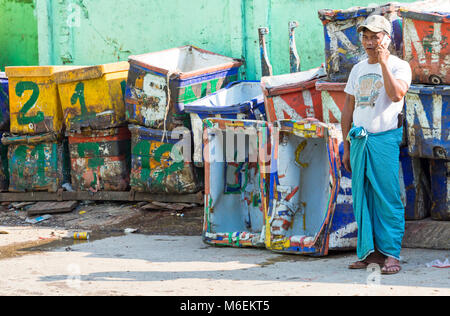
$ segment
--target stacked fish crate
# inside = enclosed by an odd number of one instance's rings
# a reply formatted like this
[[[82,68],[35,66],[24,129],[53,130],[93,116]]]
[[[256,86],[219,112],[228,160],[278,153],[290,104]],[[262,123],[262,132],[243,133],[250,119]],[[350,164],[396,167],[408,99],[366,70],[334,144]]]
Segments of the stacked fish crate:
[[[130,70],[126,87],[126,115],[132,136],[131,189],[137,192],[143,192],[167,194],[186,194],[198,192],[203,186],[201,169],[196,168],[192,160],[192,139],[189,115],[184,112],[184,104],[191,102],[215,92],[233,81],[237,80],[239,67],[242,65],[242,61],[210,52],[193,46],[184,46],[162,51],[129,57]]]
[[[64,182],[68,180],[70,171],[67,164],[68,154],[67,145],[64,141],[63,130],[63,119],[59,95],[55,79],[56,73],[73,68],[69,66],[29,66],[25,67],[6,67],[6,74],[9,82],[10,130],[10,134],[3,134],[2,143],[8,145],[9,191],[14,192],[41,191],[55,192],[59,190]]]
[[[450,4],[446,1],[434,1],[433,5],[420,8],[407,8],[399,10],[403,20],[404,52],[404,59],[410,63],[413,74],[413,82],[405,98],[406,103],[408,154],[415,159],[424,159],[428,166],[427,174],[431,182],[429,193],[432,202],[429,208],[432,220],[450,220],[450,109],[449,105],[450,97],[450,47],[447,42],[450,35]]]
[[[125,191],[129,189],[130,156],[130,148],[131,136],[126,124],[124,98],[124,93],[129,67],[128,62],[114,63],[78,68],[60,72],[56,75],[64,122],[69,145],[72,187],[76,191]]]

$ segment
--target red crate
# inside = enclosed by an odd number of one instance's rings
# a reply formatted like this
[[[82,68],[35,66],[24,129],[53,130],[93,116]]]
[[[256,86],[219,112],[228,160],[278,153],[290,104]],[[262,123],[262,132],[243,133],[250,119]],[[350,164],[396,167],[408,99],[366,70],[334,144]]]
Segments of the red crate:
[[[318,81],[316,84],[316,90],[321,91],[321,98],[323,109],[323,122],[328,123],[341,123],[341,113],[345,103],[345,94],[344,90],[347,83],[332,82]]]
[[[324,76],[324,72],[322,68],[316,68],[308,71],[277,76],[263,77],[261,83],[265,98],[266,117],[269,122],[286,119],[301,120],[308,118],[315,118],[323,122],[322,107],[322,102],[320,92],[316,90],[315,84],[320,76]]]
[[[412,70],[413,77],[412,79],[413,83],[436,84],[450,84],[450,46],[447,41],[450,36],[450,13],[429,12],[401,9],[400,11],[403,21],[403,33],[404,41],[403,58],[410,63]]]

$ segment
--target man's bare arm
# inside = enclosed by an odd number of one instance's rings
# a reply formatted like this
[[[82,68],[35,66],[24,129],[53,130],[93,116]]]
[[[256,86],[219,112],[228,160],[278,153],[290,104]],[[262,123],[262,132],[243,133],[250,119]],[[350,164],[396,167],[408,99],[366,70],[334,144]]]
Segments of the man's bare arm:
[[[378,60],[381,66],[383,76],[384,84],[385,89],[388,96],[393,102],[397,102],[401,101],[406,94],[408,90],[408,85],[405,81],[397,79],[394,77],[391,71],[387,66],[388,60],[390,54],[388,50],[382,46],[377,47],[378,56]]]
[[[344,107],[342,111],[341,122],[341,127],[343,136],[344,146],[344,153],[342,161],[347,171],[351,172],[350,159],[350,143],[346,139],[351,127],[353,120],[353,113],[355,105],[355,97],[346,93],[346,97]]]

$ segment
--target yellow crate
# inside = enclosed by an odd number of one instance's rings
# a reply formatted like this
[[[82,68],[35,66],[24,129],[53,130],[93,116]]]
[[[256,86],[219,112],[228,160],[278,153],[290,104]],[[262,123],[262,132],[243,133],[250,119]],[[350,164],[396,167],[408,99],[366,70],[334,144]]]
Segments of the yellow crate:
[[[55,80],[57,84],[62,106],[63,115],[67,130],[72,131],[78,131],[83,128],[102,129],[116,127],[126,122],[125,112],[124,97],[129,66],[129,62],[120,62],[116,63],[79,68],[58,73]]]
[[[55,75],[60,71],[77,68],[73,66],[24,66],[22,67],[6,67],[5,72],[9,80],[11,132],[15,134],[30,135],[50,132],[61,133],[63,126],[63,119],[57,86],[55,82]]]

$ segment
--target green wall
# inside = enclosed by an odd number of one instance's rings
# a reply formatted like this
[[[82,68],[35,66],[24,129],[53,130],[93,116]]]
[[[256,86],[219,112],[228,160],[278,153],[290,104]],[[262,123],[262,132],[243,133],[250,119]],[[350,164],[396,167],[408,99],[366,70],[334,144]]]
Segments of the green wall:
[[[0,0],[0,68],[3,72],[6,65],[34,65],[38,64],[38,47],[37,24],[36,16],[34,15],[35,5],[33,0]]]
[[[324,42],[323,27],[317,13],[318,9],[346,9],[353,6],[366,6],[370,4],[383,4],[388,1],[360,0],[166,0],[15,0],[0,0],[1,6],[12,10],[1,13],[7,15],[6,21],[1,23],[15,26],[11,33],[5,33],[5,26],[0,29],[0,42],[7,52],[0,60],[3,64],[64,64],[87,65],[107,63],[127,59],[129,55],[150,52],[190,44],[225,55],[238,58],[245,57],[246,63],[241,77],[248,79],[260,79],[260,63],[258,33],[258,27],[265,26],[271,31],[267,37],[268,53],[275,74],[289,73],[288,21],[297,20],[300,25],[296,30],[296,41],[303,71],[318,66],[324,62]]]

